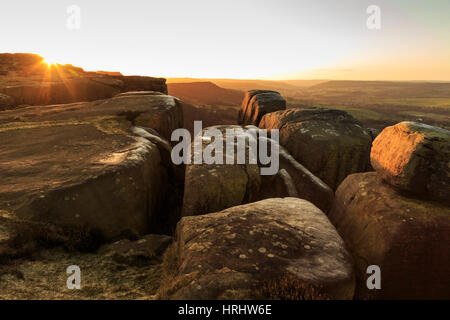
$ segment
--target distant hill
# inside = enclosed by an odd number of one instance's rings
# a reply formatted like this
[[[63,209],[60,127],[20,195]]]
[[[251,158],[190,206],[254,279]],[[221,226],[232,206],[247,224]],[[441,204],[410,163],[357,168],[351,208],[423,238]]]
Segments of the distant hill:
[[[255,89],[262,89],[278,91],[285,97],[294,96],[303,88],[307,88],[320,83],[326,82],[329,80],[285,80],[281,81],[271,80],[259,80],[257,79],[253,80],[231,79],[206,79],[184,78],[167,78],[167,84],[176,83],[189,83],[208,82],[213,83],[222,88],[244,91]]]
[[[211,105],[230,106],[240,106],[245,93],[242,91],[222,88],[211,82],[189,82],[187,83],[168,83],[167,85],[169,94],[179,98],[188,103],[199,105],[206,105],[213,106]]]

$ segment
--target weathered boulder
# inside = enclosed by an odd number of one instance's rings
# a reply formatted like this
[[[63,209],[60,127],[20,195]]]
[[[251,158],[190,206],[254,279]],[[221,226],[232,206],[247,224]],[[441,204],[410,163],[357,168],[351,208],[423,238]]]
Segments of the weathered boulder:
[[[273,198],[253,203],[230,208],[217,213],[182,218],[177,227],[177,250],[178,262],[172,283],[165,286],[165,292],[160,292],[161,298],[183,299],[352,299],[354,292],[354,279],[352,261],[340,237],[323,212],[308,201],[296,198]]]
[[[182,126],[182,114],[180,102],[171,96],[138,93],[87,103],[38,107],[32,107],[0,112],[0,140],[2,144],[0,162],[0,209],[11,211],[22,219],[76,226],[88,226],[100,230],[106,238],[113,238],[128,230],[142,234],[171,227],[164,225],[164,221],[171,220],[170,202],[165,201],[172,193],[176,177],[170,158],[171,145],[165,140],[170,131]],[[149,130],[136,125],[145,125]]]
[[[273,112],[265,115],[260,122],[259,127],[267,130],[279,129],[280,139],[280,144],[286,148],[298,162],[302,164],[314,174],[335,190],[341,181],[349,174],[366,171],[369,167],[369,156],[372,139],[369,131],[361,127],[359,123],[350,115],[344,111],[329,109],[312,108],[310,109],[291,109]]]
[[[450,131],[443,129],[415,122],[402,122],[393,126],[387,127],[377,137],[374,141],[371,151],[371,162],[373,167],[382,178],[389,183],[397,188],[417,194],[427,196],[439,200],[450,202]]]
[[[0,92],[13,98],[14,106],[21,105],[38,105],[59,104],[103,99],[112,97],[118,93],[129,91],[157,91],[167,94],[165,79],[148,77],[115,75],[110,75],[106,73],[87,72],[80,68],[70,65],[47,65],[41,56],[30,54],[0,54]]]
[[[450,267],[450,221],[449,208],[436,203],[413,199],[399,194],[387,184],[374,172],[349,175],[337,190],[334,204],[329,217],[353,255],[356,265],[357,285],[355,297],[359,299],[449,299]],[[381,270],[381,289],[369,290],[366,285],[367,278],[371,275],[366,272],[368,265],[378,265]]]
[[[243,125],[258,125],[264,115],[267,113],[273,112],[278,110],[282,110],[286,109],[286,102],[282,96],[278,92],[269,90],[249,90],[246,94],[242,102],[238,117],[238,124]]]
[[[251,163],[249,159],[250,152],[248,138],[245,144],[245,161],[241,165],[236,161],[237,153],[234,154],[233,164],[226,164],[226,151],[227,129],[242,130],[242,133],[237,132],[233,145],[236,151],[240,139],[246,139],[249,129],[253,129],[259,142],[265,138],[258,135],[258,128],[251,126],[215,126],[205,128],[203,132],[211,128],[219,130],[223,137],[223,152],[220,156],[224,164],[186,164],[185,183],[182,216],[196,215],[219,211],[232,206],[274,197],[283,197],[287,196],[304,198],[312,202],[321,209],[327,212],[331,207],[334,195],[333,191],[323,182],[295,160],[283,147],[279,146],[279,157],[275,160],[279,162],[279,168],[275,175],[261,175],[261,162]],[[211,144],[211,140],[202,139],[202,152]],[[194,158],[194,142],[192,142],[192,161]]]

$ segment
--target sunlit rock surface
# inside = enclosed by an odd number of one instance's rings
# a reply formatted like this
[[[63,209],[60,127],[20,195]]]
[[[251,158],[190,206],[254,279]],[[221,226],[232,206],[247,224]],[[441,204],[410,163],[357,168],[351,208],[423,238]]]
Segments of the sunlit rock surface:
[[[373,167],[384,180],[397,188],[434,199],[450,202],[450,131],[440,128],[413,122],[402,122],[393,126],[385,128],[374,141],[371,151],[371,162]]]
[[[125,230],[133,230],[140,234],[162,227],[164,221],[169,220],[171,201],[167,201],[173,194],[172,186],[176,183],[173,165],[170,161],[171,146],[166,140],[172,130],[182,126],[181,102],[175,98],[154,92],[141,93],[136,94],[130,93],[110,99],[84,103],[39,107],[32,107],[0,112],[0,140],[2,144],[0,162],[0,208],[14,213],[21,218],[65,225],[87,225],[99,229],[108,238],[117,236]],[[143,127],[152,128],[147,131]]]
[[[278,92],[270,90],[249,90],[245,95],[240,108],[238,118],[238,124],[243,125],[253,125],[257,126],[265,114],[279,110],[283,110],[286,109],[286,101]]]

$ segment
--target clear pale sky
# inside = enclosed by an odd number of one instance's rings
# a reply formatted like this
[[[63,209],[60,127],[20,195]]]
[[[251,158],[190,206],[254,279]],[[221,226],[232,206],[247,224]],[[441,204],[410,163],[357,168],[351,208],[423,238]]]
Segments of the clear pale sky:
[[[108,70],[131,74],[170,77],[304,79],[312,78],[378,80],[450,80],[450,0],[225,0],[129,0],[123,1],[107,0],[22,0],[4,1],[0,5],[0,52],[30,52],[37,53],[52,61],[80,66],[88,70]],[[381,30],[369,30],[366,25],[368,6],[374,4],[381,8]],[[69,30],[65,25],[69,15],[66,10],[69,5],[78,5],[81,10],[81,29]]]

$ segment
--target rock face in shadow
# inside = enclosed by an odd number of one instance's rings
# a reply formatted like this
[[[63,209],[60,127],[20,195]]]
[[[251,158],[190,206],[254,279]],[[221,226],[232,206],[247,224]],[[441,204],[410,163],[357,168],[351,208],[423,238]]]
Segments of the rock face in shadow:
[[[348,174],[365,171],[370,167],[369,157],[372,139],[369,131],[360,126],[354,118],[344,111],[329,109],[312,108],[310,109],[291,109],[269,113],[264,116],[259,124],[260,128],[269,130],[278,129],[280,136],[280,144],[286,148],[296,160],[321,179],[334,190]]]
[[[143,266],[147,264],[151,264],[153,260],[157,260],[172,242],[172,237],[165,235],[148,234],[136,241],[131,241],[128,239],[123,239],[113,243],[102,246],[98,253],[110,258],[114,261],[118,263],[133,266]]]
[[[278,92],[269,90],[251,90],[246,92],[245,96],[242,102],[238,117],[238,124],[243,125],[253,125],[257,126],[265,114],[279,110],[283,110],[286,109],[286,102],[282,96]]]
[[[115,75],[110,75],[106,73],[87,72],[80,68],[69,65],[47,65],[40,56],[31,54],[0,54],[0,93],[10,96],[13,103],[5,106],[0,105],[2,109],[23,105],[37,105],[60,104],[109,98],[121,92],[132,91],[156,91],[167,94],[165,79],[148,77]]]
[[[397,188],[434,199],[450,202],[450,132],[447,130],[419,123],[411,122],[402,122],[393,126],[385,128],[377,137],[374,141],[371,153],[371,160],[372,166],[383,179]]]
[[[10,96],[3,94],[0,93],[0,110],[8,108],[14,105],[14,101]]]
[[[178,268],[175,276],[166,293],[169,298],[177,299],[350,299],[354,296],[354,280],[351,257],[346,250],[342,240],[323,212],[306,200],[294,198],[273,198],[249,204],[233,207],[217,213],[182,218],[177,227]]]
[[[450,299],[449,285],[450,225],[449,207],[436,202],[419,200],[399,194],[374,172],[349,175],[337,189],[335,201],[329,217],[353,255],[356,265],[357,285],[355,297],[359,299]],[[367,290],[366,281],[369,276],[365,271],[369,265],[378,265],[381,270],[381,290]]]
[[[297,197],[306,199],[312,202],[321,209],[327,212],[331,207],[334,195],[333,191],[323,182],[295,160],[284,148],[278,145],[280,157],[276,159],[280,163],[275,175],[261,175],[262,164],[257,161],[252,163],[249,158],[250,154],[248,138],[244,130],[252,129],[259,142],[266,141],[269,145],[270,141],[258,134],[258,128],[251,126],[214,126],[209,128],[205,128],[203,132],[211,128],[220,131],[224,137],[222,153],[215,153],[222,160],[223,164],[198,164],[190,163],[186,167],[184,197],[182,216],[196,215],[219,211],[232,206],[274,197]],[[227,129],[241,130],[242,131],[234,141],[233,145],[236,150],[241,141],[245,141],[245,152],[242,163],[238,165],[236,151],[232,160],[232,164],[226,164],[227,159],[226,152]],[[202,139],[202,152],[212,144],[210,140]],[[194,160],[194,142],[192,142],[192,160]]]
[[[171,145],[165,140],[173,130],[183,125],[181,102],[175,98],[161,94],[138,92],[87,103],[26,108],[0,112],[0,139],[2,143],[0,162],[0,209],[8,210],[23,219],[72,226],[88,226],[100,230],[106,238],[112,238],[130,230],[140,235],[153,230],[161,231],[167,221],[171,220],[168,200],[176,183],[176,170],[170,161]]]

